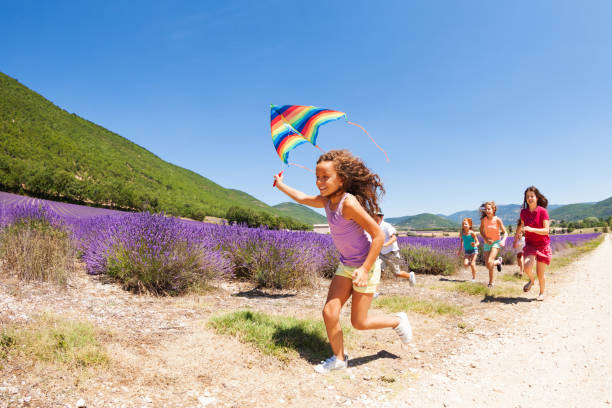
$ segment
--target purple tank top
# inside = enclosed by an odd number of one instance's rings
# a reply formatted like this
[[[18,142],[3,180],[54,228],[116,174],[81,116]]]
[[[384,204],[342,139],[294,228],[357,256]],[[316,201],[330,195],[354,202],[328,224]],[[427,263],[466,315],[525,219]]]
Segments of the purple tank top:
[[[336,210],[332,211],[330,208],[330,201],[328,200],[325,206],[325,210],[332,238],[335,245],[340,254],[340,260],[343,265],[351,267],[360,267],[366,259],[370,249],[370,243],[363,228],[354,221],[345,219],[342,214],[344,200],[349,196],[349,193],[345,193],[338,205]]]

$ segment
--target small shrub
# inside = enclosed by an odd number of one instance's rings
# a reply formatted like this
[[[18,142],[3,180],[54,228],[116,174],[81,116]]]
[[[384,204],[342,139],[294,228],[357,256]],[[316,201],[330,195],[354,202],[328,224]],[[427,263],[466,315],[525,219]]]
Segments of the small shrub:
[[[261,238],[261,240],[246,241],[239,247],[229,254],[234,265],[234,271],[235,277],[251,281],[262,287],[285,288],[295,288],[312,285],[317,272],[307,250],[278,242],[274,243]]]
[[[44,219],[20,219],[15,223],[7,226],[0,231],[0,256],[5,260],[5,270],[9,273],[16,274],[20,279],[42,281],[65,285],[69,277],[75,270],[74,264],[76,257],[76,253],[68,234],[65,230],[54,226]]]
[[[175,295],[183,293],[191,288],[206,286],[209,281],[220,273],[229,268],[229,263],[220,251],[209,249],[196,242],[188,236],[182,223],[178,219],[166,217],[162,214],[141,213],[125,217],[112,236],[113,244],[107,251],[105,265],[107,274],[119,280],[125,289],[137,292],[147,292],[160,295]]]
[[[403,270],[408,269],[416,273],[429,274],[450,275],[456,272],[459,265],[459,259],[455,256],[450,255],[424,246],[406,246],[399,251],[402,257]]]

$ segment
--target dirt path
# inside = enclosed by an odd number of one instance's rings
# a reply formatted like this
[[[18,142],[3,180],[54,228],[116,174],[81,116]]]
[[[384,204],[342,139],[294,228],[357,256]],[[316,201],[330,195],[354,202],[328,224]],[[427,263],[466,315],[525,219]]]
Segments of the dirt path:
[[[491,338],[473,336],[469,343],[462,346],[460,353],[443,361],[447,371],[426,377],[412,387],[417,391],[398,395],[396,400],[407,406],[424,407],[589,407],[612,406],[612,261],[612,237],[608,236],[592,254],[572,265],[568,280],[556,295],[548,297],[545,302],[532,304],[533,308],[501,335]]]
[[[250,308],[267,314],[319,319],[329,282],[324,280],[317,288],[297,291],[259,291],[246,284],[226,282],[210,294],[172,298],[133,295],[97,277],[79,274],[64,291],[47,284],[27,283],[9,279],[0,280],[0,324],[23,324],[43,312],[90,321],[103,332],[103,342],[113,362],[108,368],[69,372],[43,363],[17,358],[0,361],[0,407],[72,407],[82,397],[89,407],[320,407],[387,407],[572,406],[597,407],[612,402],[610,382],[612,362],[611,279],[612,243],[609,236],[595,251],[565,269],[549,275],[549,296],[544,303],[534,302],[537,286],[527,295],[495,297],[472,296],[439,288],[465,280],[462,273],[452,277],[420,276],[418,286],[410,289],[405,281],[390,278],[382,284],[383,295],[406,294],[421,299],[433,299],[462,307],[463,316],[432,316],[410,313],[415,335],[413,344],[402,349],[393,330],[354,331],[346,347],[352,359],[348,370],[323,376],[313,373],[313,361],[297,355],[284,362],[264,354],[234,338],[216,334],[205,326],[211,315]],[[350,308],[343,308],[343,325],[350,326]],[[520,287],[523,283],[498,280],[500,286]],[[478,274],[480,283],[486,282],[486,271],[480,266]],[[517,267],[506,266],[503,273],[513,274]],[[373,308],[370,313],[384,313]]]

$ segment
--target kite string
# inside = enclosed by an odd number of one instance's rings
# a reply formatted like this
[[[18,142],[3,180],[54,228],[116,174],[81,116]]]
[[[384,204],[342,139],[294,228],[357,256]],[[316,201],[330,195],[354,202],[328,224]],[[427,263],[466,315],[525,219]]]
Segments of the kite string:
[[[292,165],[306,170],[314,174],[314,171],[309,168],[306,167],[296,163],[290,162],[286,163],[289,165]]]
[[[369,134],[366,130],[366,129],[361,126],[361,125],[351,122],[347,120],[347,123],[358,127],[362,129],[366,134],[378,148],[383,152],[385,156],[387,161],[390,161],[388,156],[387,154],[376,142]]]

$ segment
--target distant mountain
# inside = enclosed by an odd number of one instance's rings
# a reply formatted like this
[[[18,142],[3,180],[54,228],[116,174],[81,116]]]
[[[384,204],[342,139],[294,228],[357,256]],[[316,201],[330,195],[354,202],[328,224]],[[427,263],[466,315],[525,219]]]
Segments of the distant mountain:
[[[26,195],[83,204],[113,207],[123,209],[164,211],[169,214],[201,219],[206,215],[223,217],[231,206],[238,206],[273,215],[277,213],[272,207],[242,191],[225,188],[198,174],[164,161],[152,153],[121,136],[63,109],[6,75],[0,73],[0,189]],[[168,135],[168,142],[172,144],[172,135]]]
[[[448,219],[434,214],[425,213],[412,216],[410,216],[385,218],[386,221],[399,228],[407,228],[417,230],[434,230],[455,229],[459,229],[459,224]]]
[[[276,211],[279,215],[288,216],[306,224],[322,224],[327,223],[326,217],[320,214],[308,207],[297,203],[289,202],[285,202],[272,206]]]
[[[552,219],[571,221],[583,219],[590,217],[606,218],[612,216],[612,196],[599,202],[591,203],[583,203],[564,205],[549,211],[549,214]]]

